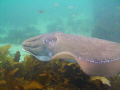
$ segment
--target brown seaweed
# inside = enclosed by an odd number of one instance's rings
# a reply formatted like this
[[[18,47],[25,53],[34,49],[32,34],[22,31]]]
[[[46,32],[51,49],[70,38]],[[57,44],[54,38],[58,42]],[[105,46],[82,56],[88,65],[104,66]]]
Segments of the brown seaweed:
[[[15,58],[13,59],[15,62],[19,62],[20,58],[20,52],[18,50],[15,55]]]
[[[114,76],[109,78],[101,77],[97,77],[89,76],[83,73],[78,64],[74,63],[66,62],[68,61],[60,60],[44,61],[40,61],[38,60],[34,57],[30,55],[26,55],[23,62],[18,62],[20,55],[16,55],[16,58],[14,56],[14,58],[5,53],[0,53],[0,62],[1,60],[0,67],[0,90],[116,90],[120,89],[120,77],[117,75]],[[1,47],[0,50],[5,50],[4,52],[9,52],[9,48],[6,48],[6,51],[5,48],[6,47]],[[18,59],[16,60],[14,59]],[[110,84],[109,82],[110,80]],[[0,51],[1,52],[3,51]]]
[[[11,44],[10,44],[0,47],[0,54],[10,55],[9,54],[9,50],[8,52],[9,48],[10,50]]]

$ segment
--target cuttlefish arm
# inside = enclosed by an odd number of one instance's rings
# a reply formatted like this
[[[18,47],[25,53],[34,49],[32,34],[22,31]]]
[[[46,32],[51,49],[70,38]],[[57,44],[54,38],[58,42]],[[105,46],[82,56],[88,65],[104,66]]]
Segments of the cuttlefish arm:
[[[119,72],[120,70],[120,44],[108,41],[95,38],[91,38],[77,35],[67,34],[62,33],[58,32],[54,32],[56,33],[50,33],[41,35],[27,40],[23,42],[23,49],[30,53],[40,60],[47,61],[45,60],[58,59],[69,59],[74,61],[75,60],[86,74],[88,75],[103,76],[108,77],[113,75]]]

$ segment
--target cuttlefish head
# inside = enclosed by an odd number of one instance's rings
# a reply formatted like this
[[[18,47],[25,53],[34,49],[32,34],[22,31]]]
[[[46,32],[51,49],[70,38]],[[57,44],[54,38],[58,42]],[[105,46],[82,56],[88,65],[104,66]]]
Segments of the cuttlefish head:
[[[100,43],[96,43],[95,42],[96,39],[91,38],[79,37],[74,35],[72,36],[68,34],[64,34],[59,32],[53,32],[55,33],[51,33],[40,35],[39,36],[28,39],[23,42],[23,49],[26,51],[30,53],[38,59],[43,61],[47,61],[51,60],[60,59],[75,60],[79,65],[84,72],[88,75],[103,76],[108,77],[113,75],[120,71],[120,59],[119,55],[120,45],[116,43],[105,41],[97,39],[98,40],[96,41]],[[105,53],[101,52],[101,48],[106,50],[105,51]],[[100,46],[99,44],[102,44],[100,49],[98,46]],[[99,56],[100,53],[100,58]],[[95,48],[95,52],[94,50]],[[112,48],[114,49],[111,49]]]
[[[51,60],[51,58],[54,54],[54,49],[57,39],[54,35],[54,33],[50,33],[52,34],[46,34],[40,35],[36,37],[31,38],[26,40],[22,43],[23,47],[23,50],[29,52],[30,53],[38,59],[43,61],[47,61]]]

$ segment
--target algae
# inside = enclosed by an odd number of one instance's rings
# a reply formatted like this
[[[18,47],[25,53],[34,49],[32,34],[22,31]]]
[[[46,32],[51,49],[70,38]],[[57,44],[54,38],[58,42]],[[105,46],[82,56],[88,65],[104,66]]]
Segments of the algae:
[[[20,57],[20,53],[16,52],[15,58],[7,54],[9,53],[4,53],[6,52],[9,52],[8,44],[7,46],[1,47],[0,46],[0,52],[3,52],[2,50],[6,50],[2,53],[0,53],[0,61],[1,61],[0,66],[0,90],[118,90],[120,87],[120,77],[117,75],[114,76],[109,78],[101,77],[97,77],[89,76],[83,73],[78,64],[72,63],[62,60],[61,60],[41,61],[30,55],[26,55],[23,62],[18,62]]]
[[[18,50],[15,55],[15,58],[13,59],[15,62],[19,62],[20,58],[20,52]]]

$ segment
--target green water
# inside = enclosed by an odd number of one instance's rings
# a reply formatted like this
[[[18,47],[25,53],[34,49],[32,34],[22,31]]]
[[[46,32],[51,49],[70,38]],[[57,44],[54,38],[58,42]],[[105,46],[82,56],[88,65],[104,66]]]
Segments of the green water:
[[[74,0],[76,1],[70,0],[0,0],[0,23],[1,43],[9,43],[18,44],[22,43],[23,40],[30,37],[45,33],[48,33],[58,31],[66,33],[78,34],[80,35],[98,37],[96,38],[101,38],[114,41],[119,43],[120,40],[115,40],[120,37],[120,35],[115,35],[119,33],[120,33],[120,6],[120,1],[118,0],[105,0],[107,1],[101,0]],[[39,9],[44,11],[44,13],[39,13]],[[55,6],[56,3],[59,6]],[[68,7],[72,6],[72,8]],[[110,36],[108,35],[106,34],[110,34]]]

